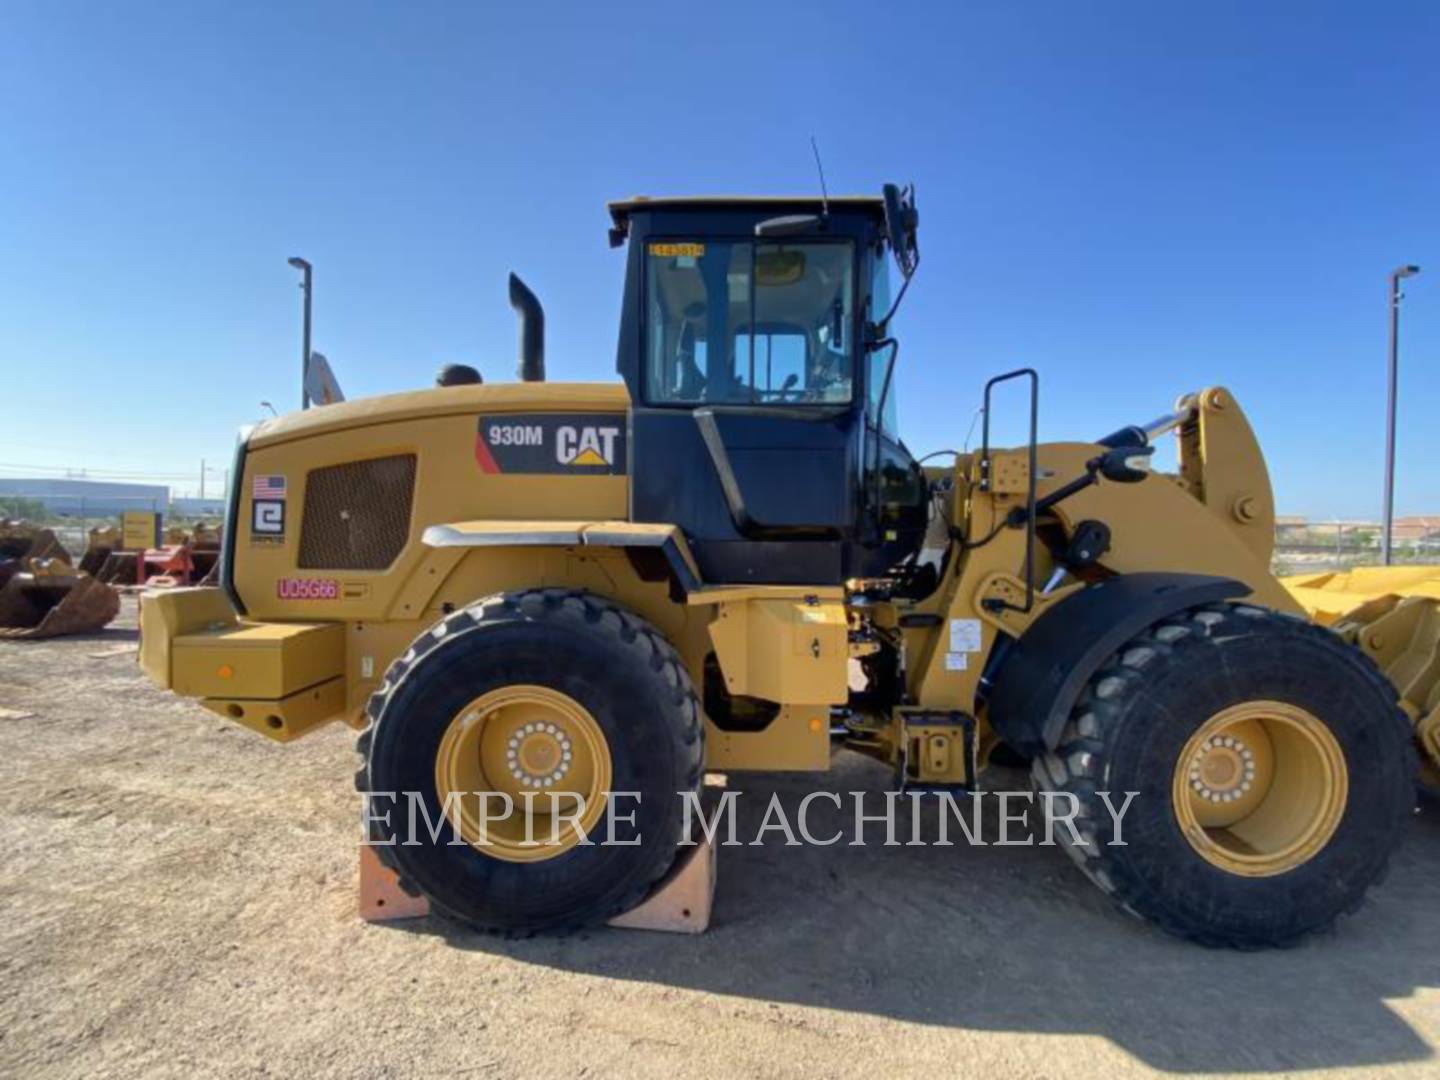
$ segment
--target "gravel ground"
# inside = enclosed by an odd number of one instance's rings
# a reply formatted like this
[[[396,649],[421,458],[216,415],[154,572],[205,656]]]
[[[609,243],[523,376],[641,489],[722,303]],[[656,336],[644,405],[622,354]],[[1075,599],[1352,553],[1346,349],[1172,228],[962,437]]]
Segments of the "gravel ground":
[[[1124,1075],[1329,1069],[1356,1075],[1440,1075],[1434,1052],[1440,1033],[1440,810],[1418,812],[1389,878],[1362,913],[1332,934],[1286,952],[1242,954],[1189,947],[1119,915],[1053,848],[786,848],[774,832],[765,846],[722,849],[714,926],[701,938],[616,930],[514,940],[474,934],[437,919],[368,927],[354,915],[358,800],[350,790],[352,736],[337,727],[281,748],[148,685],[134,664],[134,612],[129,600],[118,624],[99,635],[45,643],[0,643],[0,827],[0,1076],[407,1075],[418,1073],[584,1076]],[[752,837],[772,790],[794,806],[812,779],[739,776],[742,838]],[[883,789],[885,770],[847,753],[821,782],[827,790]]]

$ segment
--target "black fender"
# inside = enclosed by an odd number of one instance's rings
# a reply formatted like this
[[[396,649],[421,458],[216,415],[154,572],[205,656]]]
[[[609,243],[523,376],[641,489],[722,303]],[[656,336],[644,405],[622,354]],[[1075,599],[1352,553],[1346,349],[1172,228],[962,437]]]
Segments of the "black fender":
[[[994,689],[988,703],[988,720],[997,734],[1016,751],[1032,758],[1057,745],[1065,724],[1083,688],[1103,663],[1129,640],[1167,616],[1198,605],[1243,597],[1253,590],[1239,580],[1205,575],[1158,572],[1144,572],[1113,576],[1068,597],[1038,617],[1006,653],[993,677]]]

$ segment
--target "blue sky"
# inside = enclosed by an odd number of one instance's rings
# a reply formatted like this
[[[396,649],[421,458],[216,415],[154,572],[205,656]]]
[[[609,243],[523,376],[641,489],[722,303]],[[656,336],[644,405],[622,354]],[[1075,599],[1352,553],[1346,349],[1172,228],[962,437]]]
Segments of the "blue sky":
[[[551,378],[612,380],[622,258],[606,245],[604,200],[634,193],[813,191],[809,136],[818,138],[832,192],[874,192],[887,179],[918,184],[924,264],[896,326],[903,340],[897,386],[903,431],[917,453],[961,442],[988,374],[1027,363],[1042,371],[1042,437],[1089,437],[1164,412],[1179,392],[1217,383],[1234,389],[1262,438],[1283,512],[1375,517],[1381,500],[1387,272],[1402,261],[1422,264],[1404,309],[1399,512],[1440,512],[1440,72],[1440,6],[1427,3],[779,3],[710,5],[61,3],[6,0],[0,25],[0,463],[197,475],[201,457],[220,463],[262,399],[296,407],[299,304],[289,254],[316,263],[316,340],[352,397],[426,385],[442,361],[473,362],[491,379],[513,377],[516,325],[505,299],[505,272],[519,270],[546,303]]]

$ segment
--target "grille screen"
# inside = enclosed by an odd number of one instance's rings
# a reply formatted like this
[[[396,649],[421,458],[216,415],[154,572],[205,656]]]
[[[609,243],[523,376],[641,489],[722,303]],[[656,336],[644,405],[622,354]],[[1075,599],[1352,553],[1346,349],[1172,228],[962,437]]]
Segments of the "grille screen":
[[[306,569],[337,569],[378,570],[387,568],[404,549],[409,533],[416,464],[416,455],[402,455],[361,461],[312,470],[307,476],[298,567]]]

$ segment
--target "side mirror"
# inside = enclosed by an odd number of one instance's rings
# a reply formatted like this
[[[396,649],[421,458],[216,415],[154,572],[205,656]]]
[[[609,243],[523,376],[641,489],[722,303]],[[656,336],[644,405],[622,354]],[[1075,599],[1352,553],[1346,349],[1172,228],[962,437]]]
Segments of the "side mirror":
[[[918,225],[918,213],[915,208],[913,186],[902,192],[898,185],[886,183],[882,188],[887,239],[903,276],[907,279],[913,275],[918,265],[919,259],[917,235]]]
[[[1098,460],[1098,473],[1107,480],[1118,483],[1136,483],[1150,476],[1150,458],[1155,448],[1149,445],[1141,447],[1128,446],[1114,448],[1106,451]]]

